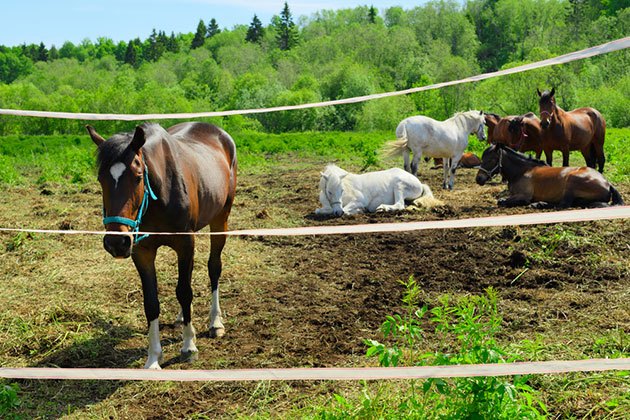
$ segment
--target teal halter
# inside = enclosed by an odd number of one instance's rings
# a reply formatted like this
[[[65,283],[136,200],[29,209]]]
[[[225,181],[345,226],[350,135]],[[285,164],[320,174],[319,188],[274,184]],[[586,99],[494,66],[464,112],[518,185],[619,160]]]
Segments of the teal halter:
[[[148,237],[150,235],[146,234],[140,236],[135,232],[139,232],[142,219],[149,205],[149,199],[156,200],[158,199],[151,188],[148,175],[148,167],[144,161],[144,192],[142,201],[135,221],[131,219],[119,216],[103,217],[103,224],[106,225],[112,223],[122,224],[128,226],[132,229],[131,232],[134,233],[134,244]]]

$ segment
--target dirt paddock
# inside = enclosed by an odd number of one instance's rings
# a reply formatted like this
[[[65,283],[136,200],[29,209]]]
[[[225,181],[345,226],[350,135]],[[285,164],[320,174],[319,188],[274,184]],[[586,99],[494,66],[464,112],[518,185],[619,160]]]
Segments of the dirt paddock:
[[[364,338],[383,339],[379,329],[386,316],[401,311],[403,287],[399,282],[413,275],[423,291],[423,301],[431,307],[440,295],[480,294],[490,286],[498,290],[504,323],[500,339],[507,345],[527,339],[544,343],[544,358],[600,357],[595,341],[616,331],[630,334],[630,225],[628,220],[520,227],[457,229],[397,233],[291,237],[231,237],[225,249],[221,296],[226,335],[218,340],[207,336],[209,289],[205,266],[209,249],[208,239],[198,238],[194,277],[194,323],[198,332],[199,359],[191,364],[179,362],[180,328],[172,323],[178,311],[175,295],[175,257],[169,250],[159,253],[158,275],[162,308],[161,331],[167,369],[363,366],[377,362],[365,358]],[[5,325],[17,318],[30,324],[37,337],[25,338],[14,327],[4,327],[2,338],[12,341],[0,346],[4,366],[142,367],[146,352],[146,331],[140,283],[130,261],[113,261],[102,248],[100,238],[66,236],[26,238],[20,247],[9,246],[16,238],[3,233],[1,320]],[[202,413],[210,417],[254,413],[261,399],[266,401],[265,409],[276,414],[345,385],[328,383],[248,384],[160,384],[93,382],[22,381],[27,415],[83,414],[154,418]],[[434,209],[327,219],[315,216],[319,172],[326,162],[293,163],[288,158],[266,169],[241,174],[230,229],[435,220],[533,212],[528,208],[498,209],[494,203],[505,187],[499,183],[481,187],[474,183],[475,170],[459,169],[453,193],[440,190],[441,173],[423,165],[420,176],[447,205]],[[24,225],[53,228],[100,229],[100,191],[96,185],[80,193],[43,195],[38,190],[10,190],[2,202],[1,225],[15,226],[17,218],[26,215]],[[568,403],[578,413],[592,405],[588,398]],[[617,185],[625,200],[630,202],[630,185]],[[76,335],[78,326],[88,333],[84,340]],[[434,349],[435,344],[428,340],[426,350]]]

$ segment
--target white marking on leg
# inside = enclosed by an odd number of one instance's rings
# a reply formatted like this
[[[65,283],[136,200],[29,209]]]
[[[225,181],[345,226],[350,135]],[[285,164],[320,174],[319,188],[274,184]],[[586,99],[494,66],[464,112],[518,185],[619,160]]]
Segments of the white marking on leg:
[[[115,188],[117,188],[117,185],[120,177],[124,172],[126,168],[126,165],[121,162],[117,162],[110,167],[110,173],[112,176],[115,182]]]
[[[161,360],[162,356],[162,351],[160,342],[159,325],[158,319],[154,319],[156,320],[151,321],[149,327],[148,340],[149,338],[148,357],[144,367],[146,369],[161,369],[159,364]]]
[[[196,339],[195,330],[193,326],[192,321],[187,325],[183,325],[183,345],[181,351],[183,353],[190,353],[199,352],[195,344]]]
[[[219,303],[219,291],[218,287],[212,294],[212,300],[210,312],[210,329],[215,331],[222,335],[224,331],[224,326],[222,322],[221,310]]]

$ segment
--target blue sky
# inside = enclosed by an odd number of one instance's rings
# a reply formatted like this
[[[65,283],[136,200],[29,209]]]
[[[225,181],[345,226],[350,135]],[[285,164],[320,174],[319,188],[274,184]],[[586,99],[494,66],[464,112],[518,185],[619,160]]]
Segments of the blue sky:
[[[152,29],[163,30],[168,34],[172,32],[179,33],[194,32],[200,19],[207,23],[212,18],[216,19],[220,27],[229,29],[238,24],[249,25],[255,13],[265,25],[269,24],[272,16],[281,12],[285,0],[231,0],[227,1],[203,0],[59,0],[7,0],[0,5],[0,45],[11,46],[43,42],[48,48],[53,44],[60,48],[65,41],[70,41],[76,44],[87,38],[95,42],[98,37],[108,37],[117,42],[121,40],[127,41],[137,37],[144,39],[150,35]],[[388,1],[316,0],[312,1],[294,0],[288,2],[295,22],[301,15],[308,16],[317,11],[327,9],[350,8],[361,5],[372,5],[381,11],[392,6],[400,6],[407,9],[420,5],[426,1],[396,0]]]

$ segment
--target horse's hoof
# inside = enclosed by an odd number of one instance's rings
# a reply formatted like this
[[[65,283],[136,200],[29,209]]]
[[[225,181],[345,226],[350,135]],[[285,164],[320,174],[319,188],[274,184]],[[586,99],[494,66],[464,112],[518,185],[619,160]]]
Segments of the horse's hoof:
[[[222,337],[225,333],[225,329],[223,328],[219,328],[211,327],[209,331],[209,334],[210,338],[217,338]]]
[[[161,370],[161,368],[158,360],[150,361],[149,360],[145,363],[144,368],[144,369],[159,370]]]
[[[198,360],[198,351],[181,351],[180,354],[180,358],[181,362],[186,363],[191,363],[197,360]]]

